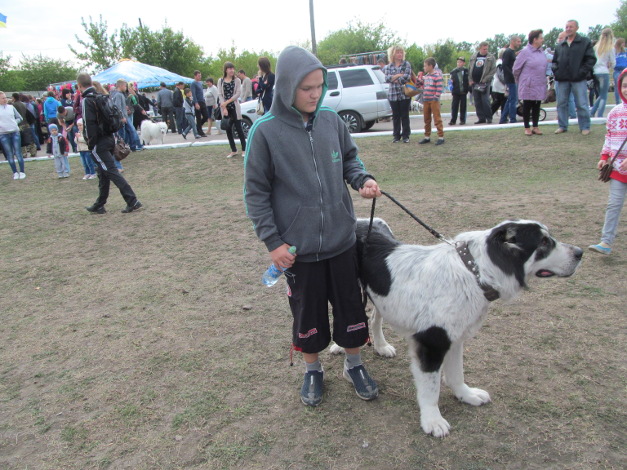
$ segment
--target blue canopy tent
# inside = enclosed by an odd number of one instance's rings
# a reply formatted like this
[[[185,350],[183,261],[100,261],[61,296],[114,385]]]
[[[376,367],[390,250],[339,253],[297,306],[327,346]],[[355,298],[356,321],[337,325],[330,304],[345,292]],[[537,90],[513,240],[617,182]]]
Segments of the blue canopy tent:
[[[116,81],[121,78],[131,82],[136,82],[139,89],[151,87],[159,87],[162,81],[168,86],[173,85],[179,82],[190,83],[194,80],[168,71],[162,68],[145,64],[128,59],[123,59],[117,64],[93,76],[92,79],[98,81],[102,84],[115,84]]]

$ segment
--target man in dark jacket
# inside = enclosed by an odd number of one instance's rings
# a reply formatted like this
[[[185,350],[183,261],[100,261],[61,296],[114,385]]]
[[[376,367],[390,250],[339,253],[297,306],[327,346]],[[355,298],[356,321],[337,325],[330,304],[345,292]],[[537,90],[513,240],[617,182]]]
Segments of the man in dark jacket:
[[[517,85],[513,73],[513,68],[517,53],[516,51],[520,48],[521,42],[520,36],[515,35],[510,38],[510,45],[504,52],[502,58],[502,65],[505,81],[508,91],[508,97],[503,110],[499,123],[502,124],[507,123],[508,119],[510,123],[515,123],[517,111],[518,102]]]
[[[469,90],[469,85],[468,70],[465,66],[465,58],[460,56],[457,60],[457,67],[450,72],[450,76],[452,81],[452,101],[451,120],[448,125],[455,125],[459,111],[460,125],[464,125],[466,120],[467,106],[467,94]]]
[[[175,115],[177,129],[179,134],[182,134],[183,129],[187,127],[185,123],[186,120],[185,115],[183,108],[183,104],[184,98],[183,91],[186,85],[182,82],[178,82],[173,90],[172,103]]]
[[[82,114],[84,122],[84,137],[96,165],[99,182],[99,195],[96,201],[92,206],[86,207],[87,211],[94,214],[106,214],[105,206],[109,194],[110,182],[114,183],[119,190],[127,204],[126,208],[121,211],[127,213],[135,211],[141,208],[142,204],[137,198],[131,187],[116,167],[113,152],[115,141],[113,133],[106,133],[99,123],[103,121],[102,112],[96,97],[96,93],[90,76],[84,72],[77,76],[77,84],[82,95]]]
[[[580,130],[583,135],[588,135],[590,131],[590,113],[586,98],[587,90],[587,78],[596,63],[596,57],[590,40],[577,34],[578,22],[570,19],[565,26],[566,39],[557,45],[552,63],[555,78],[558,88],[558,119],[559,127],[554,133],[559,134],[566,132],[568,128],[568,99],[571,92],[573,93],[577,110],[577,117]]]

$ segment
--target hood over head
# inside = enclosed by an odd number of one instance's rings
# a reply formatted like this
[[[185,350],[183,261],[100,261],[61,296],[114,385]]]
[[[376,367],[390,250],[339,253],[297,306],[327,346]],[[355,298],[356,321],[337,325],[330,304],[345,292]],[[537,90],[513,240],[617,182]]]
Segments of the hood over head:
[[[323,70],[324,82],[323,91],[316,112],[317,112],[321,105],[327,90],[327,73],[326,69],[318,59],[310,52],[300,47],[294,46],[288,46],[279,55],[276,66],[276,77],[275,81],[273,102],[271,108],[271,113],[277,116],[284,117],[293,117],[302,120],[300,113],[293,106],[297,87],[308,74],[317,69]]]
[[[615,85],[617,88],[618,86],[618,92],[621,99],[623,103],[627,104],[627,98],[622,92],[621,85],[623,80],[627,75],[627,69],[624,69],[620,74]]]

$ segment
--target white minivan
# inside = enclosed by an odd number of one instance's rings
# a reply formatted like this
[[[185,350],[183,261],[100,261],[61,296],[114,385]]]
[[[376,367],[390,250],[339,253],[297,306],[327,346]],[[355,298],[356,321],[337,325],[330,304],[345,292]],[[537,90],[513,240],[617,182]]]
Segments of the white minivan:
[[[389,84],[385,83],[385,76],[378,65],[350,65],[348,66],[332,66],[327,69],[327,77],[328,89],[322,103],[335,110],[343,119],[351,133],[361,132],[369,129],[378,121],[392,116],[392,111],[387,96]],[[257,99],[241,104],[242,116],[242,126],[246,136],[252,124],[259,117],[256,113]]]

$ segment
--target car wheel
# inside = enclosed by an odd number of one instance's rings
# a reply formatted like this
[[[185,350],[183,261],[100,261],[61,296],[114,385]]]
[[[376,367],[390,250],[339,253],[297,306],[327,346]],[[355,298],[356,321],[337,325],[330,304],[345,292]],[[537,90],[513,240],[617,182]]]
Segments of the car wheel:
[[[245,138],[248,138],[249,131],[252,126],[252,122],[249,118],[245,117],[242,117],[241,124],[241,125]],[[237,134],[237,131],[235,131],[235,134]],[[239,135],[236,136],[239,138]]]
[[[369,121],[364,123],[363,131],[368,130],[372,128],[376,122],[377,121]]]
[[[357,113],[349,111],[342,111],[338,113],[339,115],[345,123],[350,133],[357,133],[362,131],[362,119]]]

